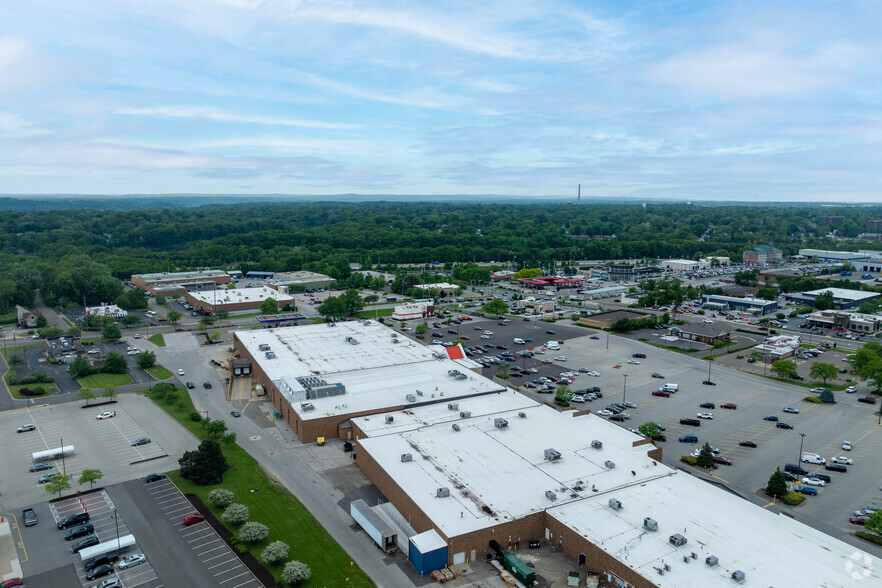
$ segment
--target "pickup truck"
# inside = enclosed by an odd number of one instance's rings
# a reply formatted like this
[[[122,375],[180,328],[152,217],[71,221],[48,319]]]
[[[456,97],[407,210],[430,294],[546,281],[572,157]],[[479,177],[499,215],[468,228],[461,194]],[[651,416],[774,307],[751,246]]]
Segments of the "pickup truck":
[[[22,514],[25,527],[26,526],[32,526],[37,524],[37,516],[32,508],[28,508],[23,510]]]

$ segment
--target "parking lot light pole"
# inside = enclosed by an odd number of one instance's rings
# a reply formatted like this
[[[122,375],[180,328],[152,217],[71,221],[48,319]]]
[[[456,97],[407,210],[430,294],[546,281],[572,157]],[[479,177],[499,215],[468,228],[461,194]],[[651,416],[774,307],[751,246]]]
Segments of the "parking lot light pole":
[[[801,459],[802,455],[804,438],[807,435],[804,433],[799,433],[800,437],[801,437],[800,446],[799,459],[797,462],[797,464],[801,463]]]
[[[118,547],[117,554],[119,555],[121,551],[121,544],[119,532],[118,521],[118,514],[116,509],[114,507],[114,512],[112,516],[115,522],[116,532]]]
[[[623,385],[623,405],[626,400],[625,395],[626,397],[626,386],[627,378],[628,374],[623,374],[623,380],[624,378]]]

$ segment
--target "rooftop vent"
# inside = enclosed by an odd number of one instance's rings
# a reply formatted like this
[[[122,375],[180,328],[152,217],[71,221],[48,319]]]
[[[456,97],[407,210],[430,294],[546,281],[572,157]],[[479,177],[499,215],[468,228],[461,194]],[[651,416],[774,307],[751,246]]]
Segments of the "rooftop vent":
[[[602,441],[597,440],[593,440],[591,443],[591,447],[598,450],[602,449],[603,445]]]
[[[454,423],[452,426],[453,430],[458,432],[459,430],[460,432],[460,427],[458,424]]]
[[[609,460],[606,460],[604,464],[608,469],[612,469],[615,468],[615,463]]]
[[[459,407],[458,403],[449,403],[448,405],[448,409],[453,411],[457,411]]]
[[[265,354],[266,359],[274,359],[276,358],[276,354],[275,353],[271,351],[266,351]]]
[[[669,537],[669,543],[677,547],[684,546],[687,542],[687,538],[679,533],[673,535]]]
[[[551,461],[560,460],[561,456],[560,452],[552,448],[548,448],[544,450],[544,459],[547,461]]]
[[[393,422],[394,420],[394,416],[392,415],[386,415],[385,418],[385,422],[388,424]]]
[[[437,489],[436,493],[436,497],[439,498],[448,497],[450,496],[450,492],[448,487],[442,487]]]
[[[495,418],[494,420],[494,424],[495,428],[500,429],[506,428],[508,426],[508,422],[506,419],[499,417],[501,418]]]
[[[463,418],[470,418],[471,416],[471,411],[461,411],[460,413],[460,417]]]
[[[643,528],[649,531],[654,532],[658,530],[658,525],[657,521],[651,518],[647,517],[645,519],[644,517]]]
[[[415,390],[417,396],[423,396],[423,392],[421,390],[417,389],[418,390]]]
[[[301,403],[301,410],[305,412],[308,412],[314,410],[314,405],[311,403]]]
[[[608,505],[611,509],[615,510],[619,510],[622,508],[622,504],[619,500],[614,498],[610,498],[608,502]]]
[[[400,340],[396,338],[394,338],[391,340],[393,344],[397,344],[400,343]]]
[[[270,345],[268,344],[259,344],[259,350],[262,351],[266,351],[270,350]]]
[[[401,462],[412,462],[412,454],[410,453],[403,453],[405,454],[401,454]]]
[[[406,396],[406,400],[409,402],[416,402],[416,397],[412,394],[407,394]]]
[[[737,570],[731,574],[731,576],[732,580],[736,582],[740,583],[744,582],[745,578],[745,574],[743,571]]]
[[[714,567],[718,565],[719,561],[717,557],[712,555],[706,558],[705,562],[708,567]]]
[[[555,501],[557,498],[556,494],[552,491],[549,490],[545,492],[546,499],[547,498],[551,501]]]
[[[519,418],[526,418],[526,416],[527,416],[525,412],[519,412],[518,415]]]

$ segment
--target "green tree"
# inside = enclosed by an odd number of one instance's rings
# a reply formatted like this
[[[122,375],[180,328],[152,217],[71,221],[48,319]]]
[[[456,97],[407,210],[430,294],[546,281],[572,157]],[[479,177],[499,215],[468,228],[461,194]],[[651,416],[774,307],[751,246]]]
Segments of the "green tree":
[[[120,339],[121,335],[121,331],[116,325],[112,324],[108,324],[103,327],[102,332],[102,338],[108,341],[114,341]]]
[[[836,366],[832,364],[819,362],[814,362],[810,368],[810,377],[814,379],[823,379],[823,383],[826,384],[827,379],[831,378],[835,378],[838,371]]]
[[[167,314],[167,322],[172,325],[176,325],[182,317],[182,313],[176,310],[170,310]]]
[[[815,298],[814,305],[815,308],[821,310],[826,310],[834,308],[835,305],[834,298],[832,291],[829,290],[822,293]]]
[[[67,330],[66,334],[75,337],[80,337],[82,332],[80,328],[75,326],[71,327]]]
[[[568,402],[573,399],[574,393],[565,385],[562,384],[557,387],[556,392],[556,399],[563,402]]]
[[[359,296],[358,291],[354,289],[349,289],[340,296],[345,308],[346,316],[353,316],[364,308],[364,300]]]
[[[76,397],[80,400],[84,400],[87,407],[91,400],[95,399],[95,394],[94,390],[88,388],[84,388],[79,390]]]
[[[146,369],[152,367],[156,364],[156,356],[154,352],[150,351],[146,351],[139,354],[136,359],[137,365],[142,369]]]
[[[246,522],[239,531],[239,539],[253,545],[258,543],[266,538],[269,534],[269,528],[261,523],[252,521],[253,522]]]
[[[222,509],[232,504],[234,497],[234,493],[228,489],[222,488],[218,488],[209,492],[208,498],[209,502]]]
[[[824,403],[835,403],[835,397],[833,393],[830,389],[826,388],[819,394],[819,399]]]
[[[777,498],[779,498],[788,492],[786,480],[779,467],[769,478],[766,489],[766,493],[770,496]]]
[[[274,541],[268,545],[261,555],[261,559],[266,563],[270,565],[277,565],[287,558],[289,553],[289,546],[285,543],[281,541]]]
[[[225,510],[221,517],[226,522],[233,525],[238,526],[247,522],[250,514],[247,506],[239,503],[231,503]]]
[[[771,364],[771,369],[780,379],[791,378],[797,375],[797,365],[791,360],[776,360]]]
[[[877,510],[870,515],[869,520],[865,522],[865,530],[878,536],[882,536],[882,510]]]
[[[208,327],[214,324],[215,320],[213,317],[205,315],[201,318],[198,325],[197,329],[200,331],[206,331]]]
[[[209,485],[218,484],[223,481],[223,475],[230,467],[223,454],[219,442],[213,439],[207,439],[202,441],[196,450],[185,452],[183,456],[179,461],[181,477],[190,480],[199,485]]]
[[[224,420],[217,420],[205,419],[202,423],[206,432],[213,437],[222,437],[226,432],[228,428]]]
[[[110,387],[104,389],[102,393],[102,398],[106,399],[109,401],[115,400],[118,395],[115,388]]]
[[[219,310],[215,312],[215,316],[219,319],[224,319],[228,318],[229,314],[229,311],[225,310]]]
[[[78,378],[88,376],[95,372],[95,369],[91,367],[85,359],[81,357],[76,357],[67,370],[74,378]]]
[[[146,294],[146,291],[140,288],[133,288],[118,296],[115,303],[121,308],[126,310],[143,309],[148,307],[148,302]]]
[[[646,437],[652,439],[659,436],[660,431],[657,424],[653,422],[648,422],[643,424],[638,427],[638,431]]]
[[[156,300],[157,305],[165,306],[167,302],[166,296],[158,295],[155,300]]]
[[[416,335],[421,335],[421,336],[425,335],[428,331],[428,327],[426,323],[421,323],[417,324],[414,331]]]
[[[276,299],[270,297],[264,300],[260,305],[260,312],[263,314],[276,314],[278,311],[278,303]]]
[[[81,485],[88,483],[90,484],[90,490],[92,490],[94,483],[98,481],[103,478],[103,472],[98,469],[84,469],[79,477],[78,484]]]
[[[713,459],[714,455],[711,446],[706,442],[702,448],[697,458],[697,466],[704,468],[709,469],[714,467],[714,461]]]
[[[220,332],[216,331],[211,333],[208,336],[209,340],[213,342],[216,342],[220,340],[221,336]]]
[[[128,370],[128,366],[125,357],[115,352],[109,352],[106,357],[103,365],[100,371],[107,373],[125,374]]]
[[[512,280],[517,280],[521,279],[541,277],[543,274],[542,270],[538,268],[526,268],[518,271],[512,276]]]
[[[330,296],[321,304],[316,309],[318,314],[327,320],[332,322],[346,317],[346,307],[344,302],[337,297]]]
[[[70,480],[68,475],[59,475],[54,477],[48,482],[44,486],[45,491],[50,494],[56,494],[60,497],[62,492],[70,490],[71,488]]]
[[[484,313],[491,315],[496,315],[498,319],[504,313],[508,312],[508,306],[503,300],[495,299],[483,305],[482,309]]]
[[[48,321],[46,317],[41,314],[37,316],[36,324],[36,328],[40,329],[48,327]]]
[[[129,314],[119,318],[119,322],[126,326],[130,326],[138,324],[142,321],[142,316],[135,314]]]
[[[13,354],[8,357],[8,361],[10,365],[14,368],[25,364],[24,358],[17,354]]]
[[[760,298],[767,300],[775,300],[778,295],[778,290],[773,287],[766,287],[758,290],[756,295]]]

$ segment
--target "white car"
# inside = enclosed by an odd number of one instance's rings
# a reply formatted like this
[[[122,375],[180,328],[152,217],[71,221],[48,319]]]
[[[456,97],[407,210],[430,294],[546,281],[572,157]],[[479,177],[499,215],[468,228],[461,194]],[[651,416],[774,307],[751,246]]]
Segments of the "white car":
[[[846,465],[852,465],[854,461],[850,458],[843,456],[839,456],[831,459],[831,463],[836,463]]]
[[[857,392],[857,390],[856,386],[850,386],[845,389],[845,392],[850,394],[853,393]]]
[[[713,417],[712,413],[706,412],[702,412],[697,414],[698,418],[705,419],[713,419]]]
[[[801,484],[805,484],[815,486],[824,486],[825,482],[819,478],[811,477],[805,477],[801,479]]]
[[[608,410],[604,409],[599,411],[595,414],[607,417],[612,415],[613,413]]]
[[[843,450],[847,451],[851,451],[852,449],[852,444],[851,442],[846,440],[847,441],[843,441],[842,448]]]
[[[799,410],[793,407],[785,407],[781,410],[786,413],[799,414]]]
[[[94,355],[99,353],[99,350],[95,348],[88,350],[88,354]]]
[[[563,362],[567,361],[567,357],[562,355],[555,356],[555,361],[559,361]]]
[[[126,557],[120,562],[118,566],[121,570],[136,566],[141,564],[146,561],[146,556],[142,553],[138,553]]]
[[[483,332],[487,335],[493,335],[494,333],[494,332],[490,330],[486,330]]]
[[[133,338],[138,339],[142,336],[141,335],[137,333],[136,332],[133,336]]]
[[[481,335],[480,337],[483,339],[490,339],[490,336],[485,334]]]
[[[571,400],[571,402],[580,403],[584,403],[586,399],[585,398],[584,396],[580,395],[574,395]]]
[[[96,419],[99,420],[109,419],[110,418],[115,417],[115,411],[109,411],[105,412],[100,413],[102,414],[97,415]]]
[[[710,319],[703,319],[703,323],[713,324],[714,321]]]
[[[179,369],[178,368],[177,373],[180,376],[184,376],[185,374],[185,373],[184,369]]]
[[[137,355],[141,352],[140,351],[136,349],[134,350],[127,351],[127,355]]]
[[[599,377],[600,376],[599,372],[595,371],[592,370],[587,373],[587,375],[595,377]]]
[[[629,364],[635,364],[639,365],[640,362],[636,360],[632,359],[630,359],[626,362]]]

